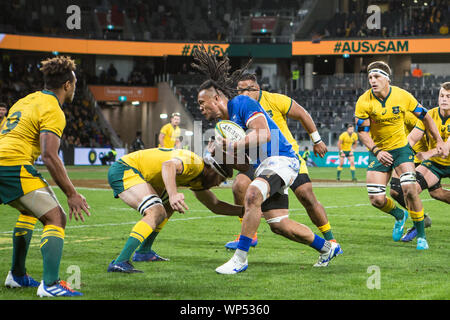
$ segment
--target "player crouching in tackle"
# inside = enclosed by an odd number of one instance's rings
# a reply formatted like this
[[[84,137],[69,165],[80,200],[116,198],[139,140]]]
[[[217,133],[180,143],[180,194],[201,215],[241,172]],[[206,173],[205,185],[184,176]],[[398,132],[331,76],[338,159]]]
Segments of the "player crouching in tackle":
[[[198,64],[194,67],[209,78],[200,86],[197,98],[200,110],[207,120],[231,120],[240,126],[244,131],[251,130],[243,139],[237,142],[222,140],[223,149],[238,155],[243,152],[246,147],[258,147],[262,149],[265,156],[257,155],[255,177],[248,187],[244,199],[245,212],[242,223],[238,246],[232,258],[224,264],[215,269],[218,274],[234,274],[245,271],[248,267],[248,253],[253,237],[257,230],[263,214],[272,231],[294,241],[309,245],[321,254],[321,261],[323,266],[327,265],[341,250],[339,244],[328,241],[314,234],[308,227],[290,219],[288,215],[288,189],[297,176],[299,169],[299,160],[294,150],[274,122],[256,100],[244,95],[237,96],[236,81],[242,73],[242,69],[228,76],[229,65],[227,56],[223,61],[217,61],[215,56],[210,56],[204,48],[193,53]],[[266,208],[262,212],[263,202]]]
[[[13,288],[24,287],[38,287],[37,295],[41,297],[70,296],[81,296],[82,293],[72,290],[65,281],[59,279],[59,269],[62,256],[65,235],[66,215],[51,188],[32,165],[40,155],[52,178],[66,196],[69,209],[69,217],[84,221],[83,211],[89,216],[89,207],[84,197],[77,192],[69,178],[62,162],[58,155],[61,137],[66,124],[65,116],[61,104],[73,102],[76,85],[75,62],[68,57],[56,57],[42,61],[41,71],[44,75],[45,90],[34,92],[16,102],[11,108],[6,122],[0,130],[0,202],[16,208],[20,213],[13,232],[13,250],[12,267],[5,281],[5,286]],[[39,283],[26,273],[25,261],[35,225],[38,220],[44,225],[39,248],[43,259],[43,280]]]
[[[111,166],[108,173],[108,180],[116,198],[119,198],[142,215],[142,219],[134,226],[126,243],[119,256],[110,263],[107,272],[119,272],[130,273],[143,272],[134,268],[130,261],[133,254],[133,261],[159,261],[166,260],[155,253],[152,249],[153,242],[174,211],[184,213],[189,209],[184,200],[184,194],[178,192],[177,187],[181,186],[190,188],[198,200],[214,213],[223,215],[242,216],[244,207],[234,205],[218,200],[213,192],[208,189],[220,184],[232,175],[232,168],[227,165],[220,164],[211,156],[207,156],[203,159],[191,151],[182,149],[174,149],[154,148],[134,152],[124,156]]]
[[[371,88],[361,95],[356,103],[355,118],[357,130],[361,141],[370,151],[369,156],[369,163],[366,177],[369,198],[373,206],[395,217],[396,221],[391,235],[394,241],[399,241],[402,236],[405,223],[410,214],[418,233],[418,237],[416,249],[421,250],[428,249],[424,226],[424,212],[421,200],[416,189],[416,174],[413,160],[414,154],[408,142],[404,127],[405,112],[412,112],[420,119],[436,141],[437,149],[443,153],[448,153],[436,126],[426,109],[422,107],[410,93],[398,87],[390,85],[391,70],[387,64],[381,61],[375,61],[368,66],[368,78]],[[400,178],[401,187],[404,194],[407,211],[397,207],[392,199],[386,197],[385,190],[393,169]]]

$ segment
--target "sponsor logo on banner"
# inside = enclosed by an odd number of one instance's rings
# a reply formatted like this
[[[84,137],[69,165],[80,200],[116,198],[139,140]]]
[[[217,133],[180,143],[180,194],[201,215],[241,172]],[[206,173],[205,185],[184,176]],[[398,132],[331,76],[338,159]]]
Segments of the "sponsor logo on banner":
[[[74,165],[102,165],[101,161],[100,159],[109,152],[112,148],[74,148]],[[116,159],[117,160],[126,154],[125,148],[116,148],[115,151],[117,152]]]
[[[338,152],[328,152],[324,158],[317,157],[311,154],[311,158],[318,167],[337,167],[339,164],[339,156]],[[369,156],[367,152],[354,152],[355,160],[355,167],[360,168],[364,168],[368,167],[368,162]],[[344,161],[344,166],[351,166],[348,160],[345,156]]]

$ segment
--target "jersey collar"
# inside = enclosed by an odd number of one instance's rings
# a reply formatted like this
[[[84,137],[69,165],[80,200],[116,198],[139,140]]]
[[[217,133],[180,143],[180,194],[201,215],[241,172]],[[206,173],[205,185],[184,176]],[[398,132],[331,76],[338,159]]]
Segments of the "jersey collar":
[[[49,90],[45,89],[41,91],[42,93],[54,96],[56,99],[61,109],[62,107],[60,103],[59,100],[54,92],[53,92]]]
[[[445,124],[450,117],[450,116],[444,117],[442,115],[440,111],[441,111],[440,107],[438,107],[438,113],[441,120],[442,121],[442,125],[446,125]]]
[[[260,102],[262,97],[262,90],[260,90],[259,93],[258,102]]]
[[[382,107],[385,107],[385,104],[388,99],[389,98],[392,91],[392,86],[390,86],[390,89],[388,94],[384,100],[382,100],[375,95],[373,91],[373,89],[371,89],[371,92],[374,97],[382,104]]]

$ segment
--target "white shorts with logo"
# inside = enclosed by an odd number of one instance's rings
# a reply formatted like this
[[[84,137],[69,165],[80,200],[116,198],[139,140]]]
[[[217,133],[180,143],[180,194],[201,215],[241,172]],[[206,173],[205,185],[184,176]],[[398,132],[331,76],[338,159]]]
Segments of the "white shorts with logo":
[[[300,167],[300,162],[298,158],[294,158],[283,156],[273,156],[265,159],[257,168],[255,172],[255,178],[261,175],[268,175],[277,174],[284,182],[284,186],[278,192],[282,194],[288,194],[288,189],[297,177]]]

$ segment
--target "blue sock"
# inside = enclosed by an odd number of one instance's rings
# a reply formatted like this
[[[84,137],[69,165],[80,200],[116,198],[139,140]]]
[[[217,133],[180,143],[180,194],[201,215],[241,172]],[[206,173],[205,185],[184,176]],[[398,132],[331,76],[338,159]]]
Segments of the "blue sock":
[[[314,237],[315,235],[313,242],[309,245],[313,248],[320,252],[321,252],[326,242],[325,239],[324,239],[319,236],[315,234]]]
[[[240,235],[238,244],[237,249],[239,249],[243,251],[248,252],[252,241],[252,238],[249,238],[245,236],[241,235]]]

